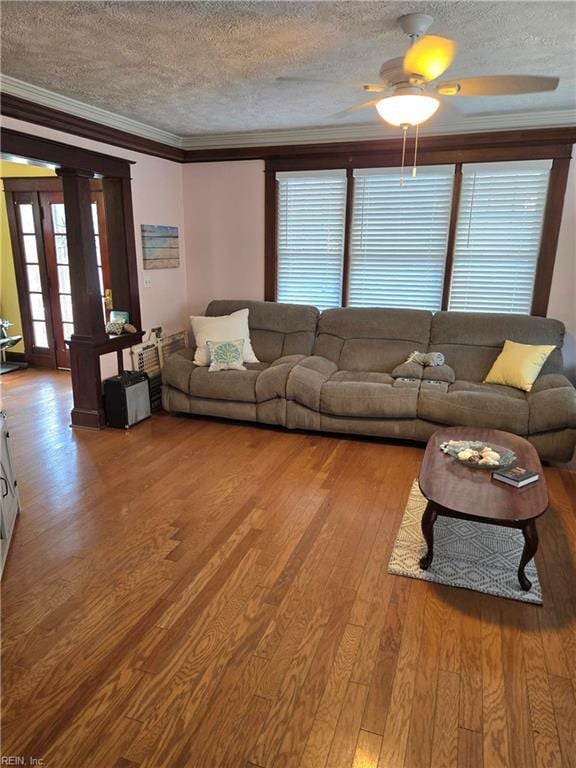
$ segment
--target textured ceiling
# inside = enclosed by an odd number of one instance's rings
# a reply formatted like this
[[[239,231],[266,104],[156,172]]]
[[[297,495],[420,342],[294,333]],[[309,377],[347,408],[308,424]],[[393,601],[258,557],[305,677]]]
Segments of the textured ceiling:
[[[462,112],[476,114],[574,108],[576,104],[576,67],[574,49],[576,30],[576,2],[369,2],[30,2],[9,0],[2,3],[2,73],[180,135],[277,129],[379,121],[373,109],[337,121],[332,114],[364,99],[364,94],[347,86],[275,83],[277,76],[302,76],[374,81],[383,60],[403,54],[408,46],[396,20],[403,13],[419,11],[435,16],[432,32],[456,39],[459,53],[447,76],[451,78],[483,74],[540,74],[561,76],[558,91],[541,95],[457,100]]]

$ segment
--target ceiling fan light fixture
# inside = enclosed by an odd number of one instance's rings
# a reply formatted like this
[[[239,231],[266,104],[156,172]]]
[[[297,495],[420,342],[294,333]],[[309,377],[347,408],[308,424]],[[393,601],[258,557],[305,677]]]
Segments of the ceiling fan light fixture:
[[[377,102],[376,109],[383,120],[392,125],[397,126],[402,126],[406,125],[413,126],[419,125],[429,119],[437,110],[440,104],[439,100],[430,96],[418,94],[399,94],[387,97]]]

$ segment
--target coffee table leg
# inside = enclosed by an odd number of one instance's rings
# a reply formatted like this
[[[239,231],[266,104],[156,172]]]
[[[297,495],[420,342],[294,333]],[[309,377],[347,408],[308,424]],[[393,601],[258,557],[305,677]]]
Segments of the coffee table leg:
[[[427,506],[422,518],[421,525],[422,533],[428,548],[427,553],[420,560],[420,568],[423,570],[427,570],[432,563],[433,555],[433,530],[434,524],[437,518],[437,512],[431,502],[428,502]]]
[[[536,554],[538,546],[538,537],[535,520],[528,520],[522,527],[525,543],[518,570],[518,577],[521,587],[525,591],[529,591],[532,585],[530,581],[526,576],[524,570],[526,565]]]

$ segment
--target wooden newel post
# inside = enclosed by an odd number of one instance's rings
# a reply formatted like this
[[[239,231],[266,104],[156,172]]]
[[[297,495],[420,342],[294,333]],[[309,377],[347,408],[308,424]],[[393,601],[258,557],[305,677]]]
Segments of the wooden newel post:
[[[68,240],[68,248],[74,327],[74,331],[69,342],[73,393],[73,409],[71,413],[72,426],[93,428],[98,429],[105,424],[98,345],[106,340],[104,317],[100,289],[91,206],[90,180],[93,176],[92,172],[69,168],[59,168],[56,173],[62,178]]]

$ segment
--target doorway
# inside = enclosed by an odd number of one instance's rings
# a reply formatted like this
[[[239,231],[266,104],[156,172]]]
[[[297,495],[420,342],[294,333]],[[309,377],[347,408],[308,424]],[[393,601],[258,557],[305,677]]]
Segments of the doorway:
[[[60,179],[34,178],[4,179],[8,216],[18,291],[26,356],[31,365],[70,369],[69,342],[74,330],[65,209]],[[96,180],[91,185],[91,206],[103,315],[107,318],[111,301],[111,287],[104,200],[100,182]]]

